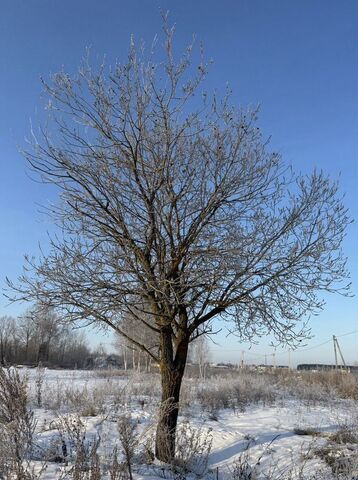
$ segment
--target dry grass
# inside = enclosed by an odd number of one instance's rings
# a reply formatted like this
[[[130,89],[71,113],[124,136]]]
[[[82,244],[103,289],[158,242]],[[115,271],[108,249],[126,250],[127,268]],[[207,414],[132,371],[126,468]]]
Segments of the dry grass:
[[[5,478],[9,475],[16,475],[16,478],[25,478],[30,475],[25,463],[29,456],[32,448],[35,423],[33,413],[28,405],[27,385],[27,381],[26,377],[21,377],[18,371],[13,368],[6,368],[0,367],[0,435],[1,439],[0,448],[0,477]]]
[[[131,409],[140,407],[146,415],[154,411],[159,401],[160,379],[158,374],[135,373],[129,377],[126,371],[127,384],[119,380],[124,372],[112,371],[101,371],[99,380],[94,383],[85,380],[80,386],[73,381],[52,384],[52,389],[47,388],[46,381],[36,383],[31,402],[27,395],[26,379],[21,379],[15,370],[3,370],[3,390],[6,394],[0,397],[0,412],[12,408],[12,399],[15,394],[23,399],[18,406],[22,412],[30,412],[29,403],[51,409],[53,413],[59,420],[53,423],[51,432],[58,433],[59,443],[52,457],[44,452],[43,461],[61,461],[62,479],[85,480],[97,480],[106,475],[111,480],[125,480],[144,462],[151,464],[153,460],[153,431],[138,439],[133,428],[136,423],[130,416]],[[220,412],[223,408],[243,411],[252,404],[270,405],[288,398],[295,399],[310,405],[316,405],[322,402],[338,402],[340,398],[356,400],[357,377],[339,372],[309,372],[281,371],[254,372],[243,369],[238,371],[224,371],[223,375],[214,375],[213,370],[204,382],[186,375],[184,380],[181,403],[183,412],[193,415],[196,406],[207,412],[211,419],[220,419]],[[357,454],[357,433],[354,427],[343,426],[335,433],[323,433],[318,429],[304,428],[295,430],[295,434],[316,437],[327,444],[315,450],[314,455],[322,459],[331,469],[333,478],[352,478],[358,463]],[[190,472],[203,474],[207,467],[206,460],[211,444],[203,432],[193,428],[189,423],[181,422],[178,428],[177,457],[171,466],[165,468],[167,478],[183,478]],[[98,422],[117,420],[119,414],[126,420],[117,433],[117,447],[111,445],[113,451],[102,451],[102,439],[86,432],[86,417],[98,417]],[[254,479],[259,467],[250,470],[248,457],[242,457],[242,462],[233,469],[233,479]],[[15,464],[9,466],[11,440],[3,441],[0,450],[0,464],[12,471]],[[289,479],[294,469],[287,469],[287,476],[279,477],[272,471],[265,472],[265,480]],[[78,419],[77,427],[62,423],[73,415]],[[29,468],[26,479],[35,479]],[[67,455],[60,453],[65,442]],[[21,458],[30,457],[25,453]],[[123,448],[126,443],[130,449]],[[302,480],[310,477],[300,476]],[[158,468],[154,465],[146,468]],[[4,475],[0,478],[11,478]]]

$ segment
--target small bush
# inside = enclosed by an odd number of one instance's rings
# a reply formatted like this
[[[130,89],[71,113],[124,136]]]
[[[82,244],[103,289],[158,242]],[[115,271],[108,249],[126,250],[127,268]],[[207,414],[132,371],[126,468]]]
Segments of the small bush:
[[[204,410],[207,410],[212,418],[216,418],[219,410],[229,408],[238,409],[243,412],[248,405],[261,403],[265,405],[273,403],[277,395],[274,389],[276,385],[273,385],[272,379],[265,376],[261,376],[254,373],[243,373],[241,372],[234,376],[222,378],[216,378],[212,377],[209,382],[203,385],[202,389],[197,392],[197,399]]]
[[[129,480],[133,480],[132,467],[135,450],[138,442],[137,429],[137,425],[133,421],[130,416],[124,415],[119,419],[118,424],[118,432],[124,456],[129,478]]]
[[[339,444],[354,444],[358,443],[358,437],[357,433],[355,429],[352,429],[347,426],[343,426],[336,432],[330,435],[330,441]]]
[[[0,423],[1,451],[0,456],[1,460],[0,473],[1,478],[7,478],[8,471],[20,479],[29,478],[30,474],[24,465],[24,461],[28,459],[30,453],[32,448],[35,423],[33,413],[28,407],[27,384],[27,380],[25,377],[21,378],[17,370],[13,368],[4,368],[0,367]]]
[[[180,470],[183,474],[192,472],[196,475],[202,476],[207,471],[209,455],[211,451],[213,438],[212,436],[211,429],[202,429],[192,427],[188,421],[179,425],[176,434],[176,454],[173,463],[174,470]]]

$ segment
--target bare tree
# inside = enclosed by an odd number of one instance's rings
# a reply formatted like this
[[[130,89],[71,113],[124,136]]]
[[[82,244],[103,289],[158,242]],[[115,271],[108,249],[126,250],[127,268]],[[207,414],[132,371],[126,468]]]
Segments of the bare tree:
[[[32,320],[32,312],[29,308],[25,313],[18,318],[17,325],[17,334],[23,349],[23,355],[21,359],[23,361],[28,362],[31,355],[30,356],[31,347],[34,341],[36,331],[35,326]]]
[[[83,331],[73,331],[70,325],[66,324],[49,308],[41,308],[36,305],[17,318],[6,316],[0,317],[0,365],[9,365],[21,363],[32,364],[36,362],[45,362],[49,364],[72,367],[76,365],[83,366],[90,355],[90,351],[87,344]]]
[[[62,325],[59,317],[55,312],[52,307],[42,304],[37,304],[31,311],[31,320],[34,324],[35,332],[38,344],[37,359],[37,363],[47,363],[49,360],[51,344],[61,335]]]
[[[204,335],[200,335],[195,341],[192,345],[192,357],[194,362],[198,365],[199,369],[199,375],[201,379],[205,378],[207,367],[210,360],[210,349],[208,343],[207,337]]]
[[[148,351],[155,355],[158,359],[159,349],[159,336],[156,330],[155,320],[153,316],[142,312],[146,309],[148,312],[150,308],[148,304],[148,306],[135,309],[136,314],[125,314],[121,316],[120,329],[128,336],[137,343],[135,344],[119,334],[117,345],[122,353],[125,366],[125,370],[128,363],[129,352],[131,353],[132,359],[132,368],[140,371],[142,366],[142,359],[144,360],[146,370],[149,371],[152,357],[148,352],[143,352],[142,350],[137,344],[145,344]],[[138,317],[139,315],[142,321],[138,322]]]
[[[124,370],[127,371],[128,369],[128,353],[129,345],[131,345],[131,343],[123,337],[120,335],[116,335],[113,345],[121,359],[123,363]]]
[[[61,72],[44,85],[49,98],[49,124],[34,136],[33,149],[26,154],[30,165],[43,181],[57,186],[60,193],[60,204],[48,208],[64,234],[52,239],[49,250],[37,260],[28,257],[25,273],[14,286],[14,299],[35,300],[64,312],[70,321],[93,323],[113,329],[161,365],[163,413],[157,427],[156,456],[165,462],[174,456],[179,395],[190,342],[200,333],[210,333],[212,318],[230,321],[242,338],[252,338],[270,331],[278,341],[292,345],[305,335],[301,320],[323,307],[320,292],[346,291],[347,274],[341,244],[349,219],[337,191],[337,185],[317,171],[310,176],[298,176],[286,167],[278,154],[271,153],[256,124],[256,111],[240,111],[230,105],[230,93],[219,99],[200,90],[207,73],[207,65],[190,45],[181,58],[175,61],[172,44],[173,30],[165,27],[165,60],[156,63],[154,55],[131,45],[127,62],[108,69],[103,65],[94,72],[86,59],[75,77]],[[148,348],[144,337],[139,339],[121,328],[121,318],[129,314],[141,325],[152,330],[159,337],[159,350]]]
[[[0,319],[0,365],[4,366],[11,361],[11,352],[13,344],[12,340],[13,340],[15,325],[15,319],[10,316],[2,316]]]

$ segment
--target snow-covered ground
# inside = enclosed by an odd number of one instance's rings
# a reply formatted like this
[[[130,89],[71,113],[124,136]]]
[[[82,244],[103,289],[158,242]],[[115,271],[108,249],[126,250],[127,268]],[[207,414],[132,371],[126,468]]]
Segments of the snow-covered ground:
[[[196,448],[199,455],[193,468],[195,473],[185,473],[179,469],[176,475],[170,473],[157,462],[151,463],[144,453],[153,447],[159,390],[158,374],[132,374],[108,375],[86,371],[46,370],[40,373],[35,369],[22,369],[21,374],[29,377],[29,397],[36,421],[35,449],[32,454],[32,464],[39,470],[43,468],[41,479],[55,479],[68,470],[75,455],[79,439],[85,443],[88,452],[97,441],[97,452],[102,463],[109,465],[113,459],[113,452],[117,451],[119,459],[123,459],[122,446],[118,433],[118,417],[135,424],[138,443],[135,447],[136,453],[133,459],[133,478],[147,480],[158,478],[201,478],[226,480],[233,479],[250,480],[259,479],[303,479],[358,478],[351,475],[344,477],[338,472],[334,472],[320,452],[330,444],[330,438],[334,432],[344,429],[355,430],[358,404],[353,400],[338,398],[336,393],[321,389],[315,396],[289,394],[289,389],[284,390],[269,401],[242,404],[234,402],[221,409],[198,401],[198,392],[208,390],[207,395],[210,403],[210,390],[218,383],[217,396],[223,394],[225,379],[212,378],[206,381],[187,379],[183,389],[184,400],[179,421],[180,434],[178,443],[184,451],[183,456],[188,461],[188,450]],[[241,374],[237,371],[226,383],[231,384]],[[349,443],[350,452],[355,450],[358,445]],[[192,440],[199,435],[201,440],[199,445]],[[64,453],[69,465],[63,463]]]

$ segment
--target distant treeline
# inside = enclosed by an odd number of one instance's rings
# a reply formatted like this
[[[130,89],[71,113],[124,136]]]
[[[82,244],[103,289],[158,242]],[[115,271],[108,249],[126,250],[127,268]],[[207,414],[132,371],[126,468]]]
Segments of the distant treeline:
[[[22,364],[33,365],[41,364],[66,368],[84,368],[93,354],[86,344],[86,340],[83,334],[73,330],[51,309],[36,306],[19,317],[6,316],[0,317],[0,365]]]

